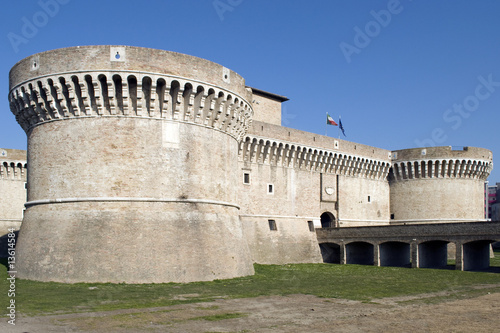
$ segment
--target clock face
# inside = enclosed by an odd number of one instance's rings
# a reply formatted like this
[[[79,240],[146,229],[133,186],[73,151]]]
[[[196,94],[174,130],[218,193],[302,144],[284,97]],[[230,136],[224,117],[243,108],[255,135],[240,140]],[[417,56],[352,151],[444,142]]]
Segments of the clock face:
[[[0,156],[5,157],[7,156],[7,152],[5,150],[1,150],[0,152]]]
[[[325,191],[328,195],[332,195],[334,193],[334,189],[331,187],[327,187],[326,186]]]

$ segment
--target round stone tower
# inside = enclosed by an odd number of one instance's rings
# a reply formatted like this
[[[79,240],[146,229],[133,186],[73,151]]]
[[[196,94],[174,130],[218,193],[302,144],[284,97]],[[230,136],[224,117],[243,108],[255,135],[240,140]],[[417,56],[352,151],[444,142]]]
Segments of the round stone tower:
[[[17,246],[17,277],[42,281],[155,283],[166,282],[186,282],[230,278],[253,274],[253,267],[238,215],[235,185],[236,181],[238,145],[250,125],[253,111],[249,101],[251,95],[242,77],[225,67],[203,59],[167,51],[125,46],[86,46],[53,50],[37,54],[20,61],[11,69],[9,99],[12,112],[28,136],[28,200]]]
[[[424,223],[471,222],[485,220],[484,209],[484,183],[492,169],[492,152],[486,149],[470,147],[461,147],[457,149],[448,146],[444,147],[420,148],[399,150],[392,152],[392,168],[389,175],[391,224]]]

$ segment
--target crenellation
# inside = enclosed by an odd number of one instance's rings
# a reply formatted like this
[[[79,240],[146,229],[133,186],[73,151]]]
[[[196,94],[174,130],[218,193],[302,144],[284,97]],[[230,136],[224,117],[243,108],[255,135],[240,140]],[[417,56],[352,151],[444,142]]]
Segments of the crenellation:
[[[366,159],[358,156],[342,155],[333,151],[321,150],[311,147],[301,146],[286,142],[265,140],[257,137],[247,135],[244,141],[239,147],[239,160],[259,163],[310,171],[319,172],[329,172],[356,177],[383,179],[387,176],[389,163],[386,161],[379,161],[371,159]],[[377,172],[373,171],[377,166],[377,162],[380,166]]]
[[[433,159],[426,161],[420,160],[409,162],[400,161],[392,162],[394,175],[396,180],[411,180],[433,178],[468,178],[486,180],[492,167],[491,161],[467,160],[456,160],[452,159],[448,160]]]
[[[205,125],[228,133],[239,140],[249,126],[251,119],[251,110],[246,102],[228,92],[221,91],[217,92],[216,87],[211,88],[199,84],[195,90],[191,82],[179,80],[170,80],[165,77],[128,75],[124,73],[103,73],[85,74],[83,81],[77,75],[38,78],[19,87],[14,88],[9,98],[15,115],[22,127],[26,131],[39,124],[47,121],[67,119],[83,115],[90,116],[127,116],[146,117],[158,119],[172,119],[184,122],[191,122],[198,123],[197,119],[205,119]],[[169,112],[171,98],[175,109]],[[205,91],[211,94],[206,95]],[[169,81],[169,85],[164,84]]]

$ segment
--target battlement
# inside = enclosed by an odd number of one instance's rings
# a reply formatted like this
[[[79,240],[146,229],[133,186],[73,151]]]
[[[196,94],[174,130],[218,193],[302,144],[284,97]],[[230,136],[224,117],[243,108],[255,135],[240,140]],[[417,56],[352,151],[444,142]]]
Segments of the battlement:
[[[240,144],[239,155],[239,159],[244,162],[265,164],[282,167],[293,168],[310,171],[373,179],[380,179],[385,180],[391,166],[390,161],[365,156],[352,154],[338,149],[338,141],[335,141],[337,145],[336,149],[321,148],[315,145],[310,145],[300,141],[295,142],[257,136],[248,134]]]
[[[471,147],[462,147],[458,150],[454,149],[450,146],[442,147],[418,148],[399,150],[392,153],[392,160],[393,168],[390,176],[390,180],[395,181],[417,179],[442,178],[469,178],[473,179],[486,180],[490,173],[493,167],[492,158],[492,152],[486,149]]]
[[[192,123],[223,131],[240,140],[250,125],[253,111],[246,99],[251,93],[237,83],[244,84],[238,75],[218,65],[205,60],[187,56],[194,63],[194,67],[206,65],[202,70],[209,73],[200,76],[214,83],[209,83],[166,73],[186,74],[194,69],[180,66],[180,70],[171,70],[182,64],[174,64],[170,58],[181,61],[178,54],[172,55],[165,51],[133,48],[107,47],[97,47],[73,48],[45,52],[20,62],[11,70],[11,90],[9,96],[11,109],[22,128],[27,132],[35,126],[47,122],[68,119],[91,117],[141,117],[153,119],[161,119]],[[80,71],[81,65],[72,70],[65,64],[58,67],[51,59],[66,56],[72,64],[72,58],[87,59],[97,51],[96,62],[107,62],[102,67],[118,67],[111,70],[93,70],[94,66],[84,72]],[[165,56],[169,66],[158,73],[120,69],[136,65],[142,69],[158,69],[142,59],[126,58],[126,54],[135,54],[150,53],[150,57]],[[106,51],[115,54],[115,49],[120,49],[121,55],[125,60],[116,61],[110,60],[110,53],[105,58]],[[220,72],[222,78],[216,77],[215,70]],[[51,57],[49,64],[45,63],[45,57]],[[31,78],[27,78],[27,73],[32,74]],[[231,84],[231,78],[235,83]]]
[[[153,73],[159,75],[165,75],[174,77],[178,79],[188,78],[199,83],[207,83],[221,89],[230,91],[234,95],[239,95],[246,100],[250,99],[250,91],[246,88],[244,79],[235,72],[223,66],[208,60],[193,56],[170,51],[130,46],[104,45],[95,45],[91,46],[78,46],[45,51],[23,59],[14,65],[9,74],[10,91],[35,77],[43,77],[58,74],[101,72],[118,72]]]
[[[440,146],[438,147],[414,148],[398,150],[392,152],[392,161],[406,161],[426,159],[469,159],[492,160],[492,152],[487,149],[475,147]]]
[[[26,151],[23,150],[7,149],[0,148],[0,179],[6,179],[26,181],[26,170],[27,166],[26,159]]]

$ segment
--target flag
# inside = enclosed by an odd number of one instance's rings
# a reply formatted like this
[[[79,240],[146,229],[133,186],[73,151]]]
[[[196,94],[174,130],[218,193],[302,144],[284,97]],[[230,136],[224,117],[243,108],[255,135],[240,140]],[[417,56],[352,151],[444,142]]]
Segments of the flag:
[[[338,126],[338,125],[328,113],[327,114],[327,125],[331,125]]]
[[[343,125],[342,124],[340,116],[339,119],[339,128],[342,132],[342,133],[346,138],[346,136]]]

